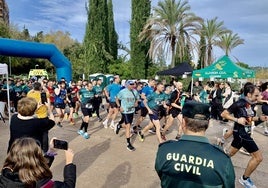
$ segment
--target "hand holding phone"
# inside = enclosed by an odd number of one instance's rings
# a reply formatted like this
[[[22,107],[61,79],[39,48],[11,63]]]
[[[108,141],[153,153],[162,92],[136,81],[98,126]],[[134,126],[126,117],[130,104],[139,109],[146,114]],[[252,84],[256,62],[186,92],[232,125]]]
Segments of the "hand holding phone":
[[[55,149],[59,149],[68,150],[68,142],[64,140],[54,139],[53,140],[53,146]]]

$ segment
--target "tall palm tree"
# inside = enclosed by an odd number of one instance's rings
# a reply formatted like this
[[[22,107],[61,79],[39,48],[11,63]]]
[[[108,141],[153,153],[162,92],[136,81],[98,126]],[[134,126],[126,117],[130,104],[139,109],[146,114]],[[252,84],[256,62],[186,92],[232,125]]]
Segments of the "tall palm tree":
[[[199,32],[198,34],[201,36],[205,37],[206,43],[206,56],[207,61],[205,62],[205,66],[209,65],[212,63],[212,59],[213,47],[214,46],[218,43],[219,37],[223,36],[222,35],[227,33],[231,31],[227,30],[225,26],[223,21],[219,21],[218,22],[217,17],[214,18],[210,20],[207,20],[203,23],[202,28]]]
[[[180,0],[177,2],[174,0],[166,0],[158,2],[158,7],[153,8],[154,14],[148,19],[146,24],[140,34],[140,40],[146,40],[150,41],[149,56],[153,61],[164,51],[167,57],[171,56],[171,66],[174,67],[175,63],[176,48],[178,47],[183,49],[186,45],[192,45],[191,40],[191,31],[196,30],[194,29],[201,25],[197,23],[203,19],[196,16],[190,12],[190,7],[187,0],[184,1]],[[183,56],[185,51],[181,51],[181,56]]]
[[[232,49],[238,46],[239,45],[244,44],[244,39],[241,39],[236,32],[236,34],[234,34],[231,32],[226,34],[225,34],[221,36],[220,35],[220,40],[215,44],[218,46],[223,50],[225,51],[225,55],[227,55],[228,56]]]

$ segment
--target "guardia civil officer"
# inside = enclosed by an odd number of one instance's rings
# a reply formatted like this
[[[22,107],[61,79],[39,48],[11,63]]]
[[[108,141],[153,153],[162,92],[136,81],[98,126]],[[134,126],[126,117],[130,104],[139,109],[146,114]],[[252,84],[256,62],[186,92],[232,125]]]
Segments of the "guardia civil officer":
[[[182,127],[184,134],[179,141],[169,141],[159,145],[155,163],[155,168],[161,181],[161,186],[164,188],[177,188],[181,187],[186,188],[193,188],[220,187],[231,188],[235,187],[235,176],[233,164],[228,156],[220,149],[216,146],[211,145],[205,136],[205,132],[208,127],[210,114],[209,105],[193,101],[189,101],[184,104],[182,111],[183,118],[182,123]]]

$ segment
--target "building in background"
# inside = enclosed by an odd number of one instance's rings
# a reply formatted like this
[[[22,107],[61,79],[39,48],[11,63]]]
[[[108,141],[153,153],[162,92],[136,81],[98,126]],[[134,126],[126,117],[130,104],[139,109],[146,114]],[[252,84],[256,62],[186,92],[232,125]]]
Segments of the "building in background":
[[[0,21],[5,23],[5,24],[9,25],[9,11],[8,6],[5,0],[0,0]]]

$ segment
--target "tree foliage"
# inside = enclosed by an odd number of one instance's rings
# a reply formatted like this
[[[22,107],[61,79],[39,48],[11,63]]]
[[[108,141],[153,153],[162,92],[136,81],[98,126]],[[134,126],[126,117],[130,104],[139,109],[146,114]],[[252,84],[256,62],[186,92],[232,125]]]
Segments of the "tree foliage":
[[[139,39],[139,35],[150,14],[151,5],[151,1],[149,0],[132,0],[132,15],[130,25],[130,38],[131,54],[130,52],[131,57],[132,73],[132,77],[139,78],[146,78],[148,75],[148,69],[151,63],[148,56],[147,55],[149,49],[149,45],[148,41],[140,41]]]

